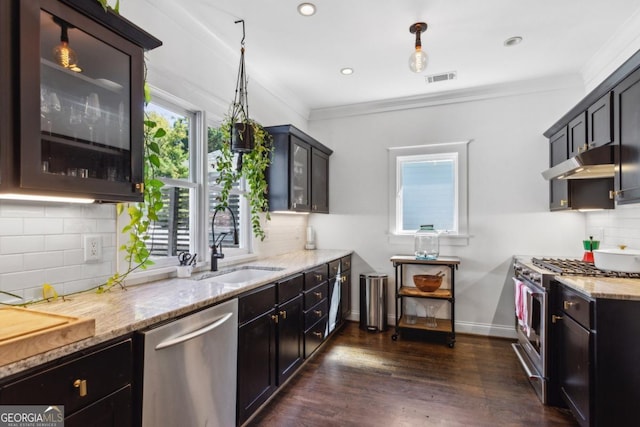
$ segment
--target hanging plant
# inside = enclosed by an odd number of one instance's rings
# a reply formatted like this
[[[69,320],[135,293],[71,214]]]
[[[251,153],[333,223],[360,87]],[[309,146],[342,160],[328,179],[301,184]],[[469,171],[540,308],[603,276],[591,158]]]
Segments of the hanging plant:
[[[264,241],[265,234],[262,228],[260,215],[264,212],[266,221],[271,218],[268,211],[267,184],[265,173],[270,164],[273,148],[271,135],[258,123],[249,117],[247,89],[247,79],[245,65],[245,31],[244,20],[239,20],[234,23],[242,23],[243,35],[241,42],[240,61],[234,99],[230,107],[229,113],[221,125],[221,130],[223,141],[220,155],[213,167],[219,173],[216,183],[222,187],[218,200],[220,207],[227,207],[229,195],[235,183],[244,177],[247,188],[244,196],[247,200],[250,207],[252,231],[254,236]]]
[[[227,207],[230,193],[235,183],[244,177],[246,184],[246,191],[244,195],[250,207],[252,232],[254,236],[264,241],[265,234],[261,224],[261,214],[265,212],[265,219],[270,220],[268,209],[268,186],[265,173],[271,163],[273,147],[271,135],[256,121],[248,119],[247,124],[251,129],[254,139],[254,147],[251,152],[237,154],[236,162],[236,154],[232,152],[231,143],[233,125],[230,117],[226,117],[221,126],[221,131],[223,142],[219,156],[213,166],[218,173],[216,182],[221,188],[218,198],[218,205]]]

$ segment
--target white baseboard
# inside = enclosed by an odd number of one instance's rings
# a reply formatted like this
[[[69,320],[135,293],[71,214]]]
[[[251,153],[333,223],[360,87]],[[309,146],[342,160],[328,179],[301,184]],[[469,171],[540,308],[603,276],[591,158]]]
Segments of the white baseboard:
[[[515,325],[505,325],[487,324],[459,321],[455,321],[455,328],[457,333],[463,333],[477,335],[504,338],[517,339]],[[360,313],[358,312],[352,311],[348,319],[359,323],[360,319]],[[387,315],[387,324],[391,327],[395,324],[395,315]]]

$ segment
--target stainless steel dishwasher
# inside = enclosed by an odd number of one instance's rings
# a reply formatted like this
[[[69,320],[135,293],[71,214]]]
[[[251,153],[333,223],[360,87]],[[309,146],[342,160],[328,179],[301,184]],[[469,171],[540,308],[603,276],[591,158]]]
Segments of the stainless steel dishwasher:
[[[233,299],[168,323],[141,332],[144,340],[144,357],[142,401],[142,426],[157,426],[222,427],[235,426],[238,312],[238,300]]]

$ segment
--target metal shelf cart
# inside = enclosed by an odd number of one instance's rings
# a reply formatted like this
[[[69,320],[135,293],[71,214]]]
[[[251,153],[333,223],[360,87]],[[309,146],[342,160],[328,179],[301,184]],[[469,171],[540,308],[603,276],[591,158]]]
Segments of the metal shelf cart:
[[[441,256],[434,260],[425,260],[417,259],[413,256],[395,255],[390,259],[395,269],[395,297],[396,329],[391,338],[395,341],[402,330],[417,330],[448,335],[447,343],[449,347],[453,348],[455,343],[455,273],[461,260],[457,257]],[[450,304],[450,319],[436,319],[437,327],[427,326],[426,318],[420,316],[414,324],[408,323],[403,311],[403,298],[420,298],[442,300],[447,300]],[[450,269],[449,280],[450,288],[440,288],[433,292],[424,292],[411,285],[405,284],[405,267],[409,265],[444,266]]]

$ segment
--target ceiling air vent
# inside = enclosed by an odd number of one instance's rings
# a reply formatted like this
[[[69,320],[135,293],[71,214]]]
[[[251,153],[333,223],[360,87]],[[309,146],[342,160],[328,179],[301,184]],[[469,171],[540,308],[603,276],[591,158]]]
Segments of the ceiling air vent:
[[[457,72],[455,71],[451,71],[453,72],[449,72],[438,74],[429,75],[425,77],[426,83],[428,84],[451,80],[456,79],[457,77]]]

